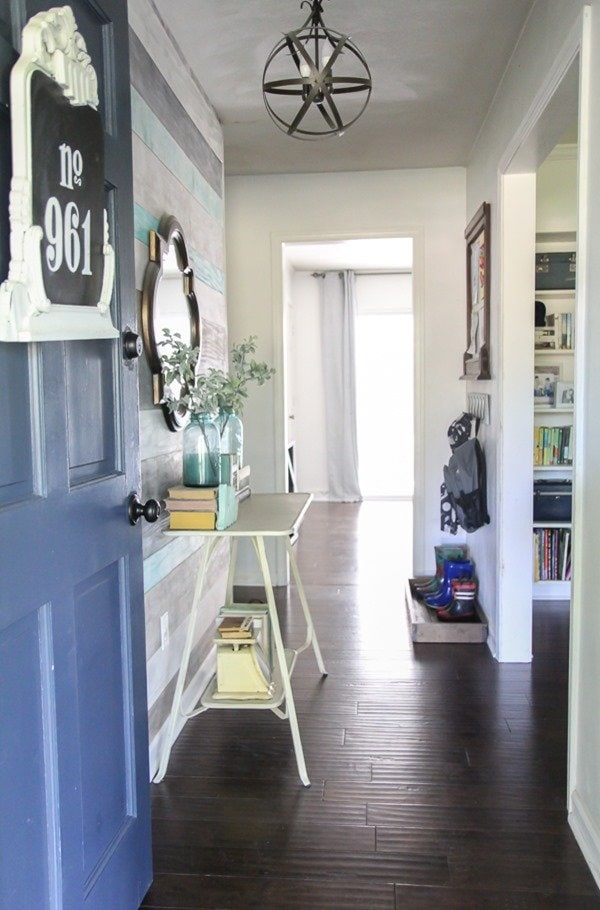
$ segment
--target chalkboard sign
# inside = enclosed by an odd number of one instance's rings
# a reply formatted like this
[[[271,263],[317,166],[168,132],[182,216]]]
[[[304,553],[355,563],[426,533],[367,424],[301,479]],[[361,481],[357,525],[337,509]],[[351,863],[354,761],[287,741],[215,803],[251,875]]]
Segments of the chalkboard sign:
[[[104,207],[103,203],[104,173],[103,133],[99,112],[88,106],[74,107],[64,96],[58,84],[39,70],[33,74],[31,82],[32,178],[32,222],[42,227],[41,257],[43,280],[47,296],[53,304],[97,306],[101,294],[103,273]]]
[[[11,238],[11,259],[7,278],[0,287],[0,341],[20,341],[118,337],[109,313],[114,277],[114,253],[108,238],[108,221],[104,206],[104,132],[98,107],[97,77],[71,9],[67,5],[36,14],[23,29],[23,52],[11,72],[12,179],[10,212]]]

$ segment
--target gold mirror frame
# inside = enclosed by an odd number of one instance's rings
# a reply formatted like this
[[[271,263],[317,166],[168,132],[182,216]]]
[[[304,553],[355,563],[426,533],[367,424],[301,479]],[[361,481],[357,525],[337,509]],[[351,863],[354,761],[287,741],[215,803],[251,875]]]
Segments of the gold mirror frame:
[[[153,399],[155,404],[161,404],[164,392],[164,383],[159,346],[161,338],[156,338],[155,329],[155,318],[158,312],[158,296],[163,274],[164,259],[172,244],[174,248],[178,268],[182,275],[182,292],[187,304],[190,324],[190,347],[201,347],[201,324],[197,299],[194,290],[194,274],[190,264],[182,227],[173,215],[164,215],[159,222],[158,229],[149,231],[149,260],[144,274],[141,304],[141,322],[144,347],[153,380]],[[187,414],[181,410],[171,411],[163,402],[162,407],[167,425],[172,432],[178,432],[185,426],[189,419]]]

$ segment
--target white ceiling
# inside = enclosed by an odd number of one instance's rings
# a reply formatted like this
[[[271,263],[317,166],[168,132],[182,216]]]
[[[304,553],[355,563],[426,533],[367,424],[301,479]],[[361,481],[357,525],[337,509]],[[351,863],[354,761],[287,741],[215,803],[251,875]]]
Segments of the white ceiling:
[[[301,27],[309,12],[296,0],[154,0],[156,7],[217,112],[224,129],[226,174],[298,173],[464,165],[534,0],[333,0],[324,4],[324,22],[332,29],[349,35],[367,59],[373,79],[373,93],[366,111],[344,136],[306,142],[288,137],[274,126],[264,106],[260,87],[266,57],[284,32]]]

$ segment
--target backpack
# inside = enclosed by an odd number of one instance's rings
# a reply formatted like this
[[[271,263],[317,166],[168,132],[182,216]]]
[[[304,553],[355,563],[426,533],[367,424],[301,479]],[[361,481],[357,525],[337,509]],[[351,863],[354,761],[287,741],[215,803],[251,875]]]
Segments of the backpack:
[[[452,423],[448,431],[452,453],[448,463],[443,469],[444,481],[442,485],[441,528],[455,534],[460,526],[470,534],[491,521],[487,512],[486,477],[486,468],[484,452],[477,438],[478,420],[474,437],[471,435],[472,419],[470,415],[465,414]]]

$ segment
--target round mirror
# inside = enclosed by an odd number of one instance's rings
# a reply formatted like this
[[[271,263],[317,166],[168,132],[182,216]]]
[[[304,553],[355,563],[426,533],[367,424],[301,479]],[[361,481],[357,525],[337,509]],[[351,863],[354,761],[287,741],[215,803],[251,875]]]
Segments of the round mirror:
[[[172,335],[179,333],[183,341],[193,347],[200,347],[201,341],[200,319],[197,301],[194,291],[193,272],[189,264],[188,254],[181,226],[173,216],[167,215],[161,218],[157,231],[150,230],[149,245],[149,261],[145,272],[142,291],[141,317],[144,346],[153,379],[154,403],[159,404],[164,396],[165,389],[160,356],[168,352],[164,342],[164,330],[168,329]],[[171,411],[163,404],[163,410],[167,424],[172,431],[180,431],[189,419],[183,409]],[[180,390],[171,386],[170,392],[176,399],[179,395]]]

